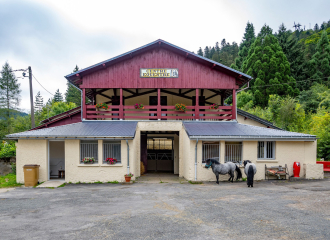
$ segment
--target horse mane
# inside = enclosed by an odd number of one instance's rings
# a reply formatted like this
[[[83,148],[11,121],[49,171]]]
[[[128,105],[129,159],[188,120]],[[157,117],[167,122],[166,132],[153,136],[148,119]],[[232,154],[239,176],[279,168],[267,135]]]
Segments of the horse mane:
[[[214,159],[211,158],[206,160],[210,160],[210,162],[216,164],[220,164],[220,162]]]
[[[249,160],[244,160],[243,164],[244,162],[244,166],[246,166],[247,163],[253,163]]]

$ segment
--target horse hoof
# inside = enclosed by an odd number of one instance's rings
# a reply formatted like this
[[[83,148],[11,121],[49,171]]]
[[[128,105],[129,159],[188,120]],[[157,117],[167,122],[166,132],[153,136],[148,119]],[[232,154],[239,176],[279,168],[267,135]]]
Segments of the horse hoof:
[[[219,182],[216,183],[219,184]]]

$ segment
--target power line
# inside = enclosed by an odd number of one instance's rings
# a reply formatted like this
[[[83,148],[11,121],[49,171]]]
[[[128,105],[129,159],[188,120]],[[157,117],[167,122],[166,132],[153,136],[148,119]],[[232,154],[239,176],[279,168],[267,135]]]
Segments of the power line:
[[[279,85],[290,84],[296,84],[298,82],[304,82],[318,80],[326,78],[329,78],[327,77],[322,77],[324,78],[309,79],[302,80],[293,82],[282,83],[276,84],[267,85],[257,86],[251,86],[250,88],[266,87]]]
[[[53,96],[55,95],[53,94],[46,89],[36,78],[32,73],[32,75],[33,77],[43,89]]]

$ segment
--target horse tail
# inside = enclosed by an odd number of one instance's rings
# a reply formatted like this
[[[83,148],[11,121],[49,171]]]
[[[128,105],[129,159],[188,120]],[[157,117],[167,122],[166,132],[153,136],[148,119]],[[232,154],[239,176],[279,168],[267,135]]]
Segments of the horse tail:
[[[253,186],[254,172],[253,166],[251,164],[248,169],[247,184],[249,187],[250,185]]]
[[[237,180],[242,178],[242,173],[239,167],[235,164],[236,168],[235,169],[236,173],[237,171],[237,175],[236,182]]]

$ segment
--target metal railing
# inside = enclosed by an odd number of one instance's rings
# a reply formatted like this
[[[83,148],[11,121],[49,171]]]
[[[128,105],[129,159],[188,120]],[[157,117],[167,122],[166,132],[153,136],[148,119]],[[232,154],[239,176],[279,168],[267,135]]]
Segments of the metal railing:
[[[229,162],[240,163],[242,162],[242,143],[237,143],[239,144],[225,144],[225,162]]]

